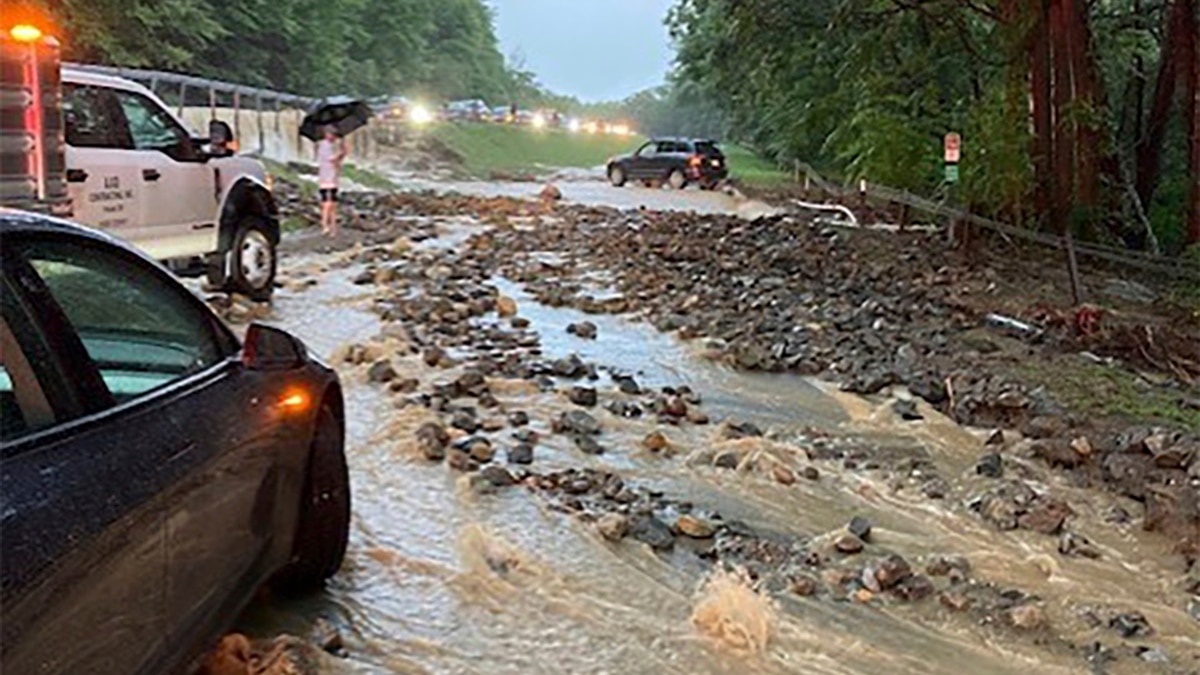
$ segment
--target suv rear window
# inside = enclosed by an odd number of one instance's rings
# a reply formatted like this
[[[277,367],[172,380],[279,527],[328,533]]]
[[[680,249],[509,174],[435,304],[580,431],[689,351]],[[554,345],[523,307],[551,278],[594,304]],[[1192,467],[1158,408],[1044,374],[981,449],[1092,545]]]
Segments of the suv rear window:
[[[712,157],[723,157],[723,154],[716,144],[710,141],[702,141],[695,144],[697,154]]]

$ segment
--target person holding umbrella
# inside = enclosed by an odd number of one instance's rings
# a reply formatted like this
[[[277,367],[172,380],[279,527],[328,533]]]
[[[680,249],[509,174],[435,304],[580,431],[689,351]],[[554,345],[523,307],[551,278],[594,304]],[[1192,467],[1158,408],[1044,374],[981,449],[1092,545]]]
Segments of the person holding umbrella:
[[[342,164],[347,154],[345,146],[333,125],[325,125],[322,139],[317,143],[316,150],[318,170],[318,183],[321,212],[321,225],[323,233],[330,237],[337,237],[339,233],[337,218],[337,204],[339,183]]]
[[[367,124],[373,114],[369,107],[362,101],[345,96],[332,96],[317,101],[305,116],[300,127],[300,134],[316,143],[318,171],[318,183],[321,205],[321,223],[323,232],[328,236],[335,237],[339,234],[337,219],[337,208],[338,186],[342,165],[347,153],[342,138]]]

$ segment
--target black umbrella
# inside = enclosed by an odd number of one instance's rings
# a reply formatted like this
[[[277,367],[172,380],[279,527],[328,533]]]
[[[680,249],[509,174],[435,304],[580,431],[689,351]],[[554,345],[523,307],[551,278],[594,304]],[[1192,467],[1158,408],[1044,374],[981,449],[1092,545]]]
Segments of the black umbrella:
[[[319,141],[323,136],[323,128],[328,125],[332,125],[340,136],[345,136],[367,124],[373,113],[369,106],[363,101],[346,96],[335,96],[322,99],[313,105],[303,120],[300,130],[301,135],[313,141]]]

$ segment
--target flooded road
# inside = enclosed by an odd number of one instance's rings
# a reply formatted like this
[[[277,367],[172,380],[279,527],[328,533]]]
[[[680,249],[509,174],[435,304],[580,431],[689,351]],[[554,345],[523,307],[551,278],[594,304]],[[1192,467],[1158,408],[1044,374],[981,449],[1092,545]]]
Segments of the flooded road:
[[[597,365],[600,405],[591,412],[603,426],[603,455],[583,454],[549,422],[574,407],[560,388],[548,389],[530,380],[492,377],[487,382],[502,414],[525,411],[539,437],[532,469],[538,473],[582,467],[617,473],[629,484],[664,496],[671,506],[754,531],[765,541],[817,550],[857,515],[873,525],[863,562],[896,552],[921,570],[935,560],[960,556],[980,583],[977,604],[1015,592],[1034,603],[1045,618],[1026,627],[1006,624],[1003,613],[952,611],[935,597],[912,603],[824,592],[809,597],[749,581],[748,572],[718,572],[700,556],[703,544],[681,537],[668,553],[629,538],[609,542],[592,521],[571,515],[531,489],[480,490],[469,476],[423,458],[414,440],[415,429],[439,416],[367,379],[367,366],[343,363],[348,344],[364,344],[392,361],[399,379],[416,378],[423,388],[455,380],[462,368],[431,367],[379,316],[390,292],[377,285],[352,283],[366,267],[354,254],[287,259],[289,274],[313,275],[316,286],[280,292],[270,321],[294,333],[341,370],[348,413],[347,448],[354,494],[354,516],[347,562],[324,594],[300,600],[263,599],[244,614],[238,627],[252,635],[307,634],[319,617],[341,629],[348,656],[329,666],[334,673],[959,673],[1186,672],[1200,664],[1200,629],[1186,613],[1160,601],[1180,574],[1166,544],[1130,527],[1100,526],[1112,498],[1073,488],[1031,466],[1020,469],[1032,481],[1065,496],[1077,512],[1076,527],[1103,553],[1098,560],[1061,557],[1054,538],[1027,531],[999,532],[970,512],[965,503],[982,485],[974,470],[986,434],[961,429],[920,403],[923,421],[902,421],[889,399],[866,401],[795,376],[741,373],[709,359],[702,344],[659,333],[647,322],[539,305],[519,283],[499,277],[488,282],[513,301],[547,360],[576,355]],[[652,415],[631,419],[604,410],[605,402],[621,400],[611,372],[633,375],[644,390],[686,386],[704,398],[700,408],[712,424],[663,425]],[[944,479],[946,496],[936,500],[820,449],[845,446],[878,457],[914,458]],[[1155,629],[1108,666],[1103,656],[1089,660],[1084,644],[1116,644],[1107,625],[1093,625],[1084,615],[1109,608],[1141,611]],[[401,264],[431,271],[452,264],[478,229],[460,222],[443,226],[443,236],[404,251]],[[768,432],[764,437],[730,438],[726,422],[751,423]],[[643,439],[655,430],[667,437],[669,452],[646,452]],[[596,325],[595,340],[569,334],[566,327],[587,320]],[[512,447],[513,428],[488,434],[500,448]],[[714,456],[734,452],[736,469],[721,468]],[[477,320],[481,328],[508,324],[491,313]],[[811,571],[823,584],[835,568]]]

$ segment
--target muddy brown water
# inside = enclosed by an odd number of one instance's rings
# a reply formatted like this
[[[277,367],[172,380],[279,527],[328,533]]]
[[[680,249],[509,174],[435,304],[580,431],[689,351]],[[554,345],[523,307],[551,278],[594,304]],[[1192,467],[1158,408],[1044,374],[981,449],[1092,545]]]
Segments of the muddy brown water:
[[[341,629],[349,657],[331,662],[330,673],[1086,673],[1084,657],[999,626],[982,626],[938,608],[935,598],[913,606],[788,597],[770,599],[733,575],[714,576],[686,549],[663,556],[630,539],[612,545],[579,520],[547,508],[545,500],[519,486],[492,494],[476,494],[459,474],[421,459],[410,442],[413,429],[433,415],[423,409],[397,409],[385,389],[366,383],[362,367],[340,366],[345,388],[354,513],[347,563],[322,594],[299,600],[260,599],[239,619],[239,628],[253,635],[307,634],[319,616]],[[608,454],[586,457],[547,429],[549,419],[570,406],[560,394],[539,392],[525,383],[492,383],[506,410],[527,410],[543,437],[533,469],[591,466],[616,471],[627,479],[772,532],[811,537],[839,528],[857,514],[874,523],[873,544],[918,563],[933,554],[960,554],[969,558],[976,576],[1038,595],[1054,629],[1080,644],[1099,639],[1111,646],[1121,642],[1107,627],[1087,628],[1076,618],[1083,607],[1142,611],[1158,632],[1141,643],[1169,653],[1171,664],[1150,664],[1125,655],[1110,672],[1186,672],[1200,664],[1200,627],[1177,603],[1180,563],[1168,554],[1169,542],[1143,534],[1134,523],[1120,530],[1101,523],[1111,498],[1074,489],[1042,473],[1042,482],[1067,498],[1078,513],[1075,528],[1102,549],[1100,560],[1068,559],[1057,554],[1055,538],[1025,531],[999,532],[968,512],[962,502],[977,480],[971,468],[982,447],[982,433],[962,429],[925,407],[924,422],[903,422],[892,415],[888,401],[869,402],[798,377],[739,373],[704,358],[702,344],[682,342],[639,322],[538,305],[514,282],[494,280],[541,334],[543,351],[554,357],[574,352],[589,361],[634,373],[643,386],[688,384],[705,398],[702,409],[713,418],[751,421],[774,432],[772,441],[753,441],[769,461],[806,466],[799,444],[786,441],[811,427],[877,444],[923,448],[953,486],[948,498],[938,502],[891,489],[882,479],[820,463],[821,480],[781,486],[759,471],[721,471],[693,459],[721,443],[714,425],[664,429],[678,453],[669,458],[641,452],[638,440],[658,426],[651,420],[623,420],[596,408]],[[370,308],[375,287],[352,285],[356,266],[329,267],[333,257],[287,260],[289,268],[321,272],[316,287],[279,293],[271,321],[301,336],[315,353],[329,358],[345,344],[376,339],[382,324]],[[403,376],[418,376],[424,385],[453,377],[409,357],[398,360]],[[598,324],[598,339],[584,340],[565,333],[566,324],[586,319]],[[459,247],[471,230],[459,222],[429,246]],[[601,375],[601,402],[613,383]]]

